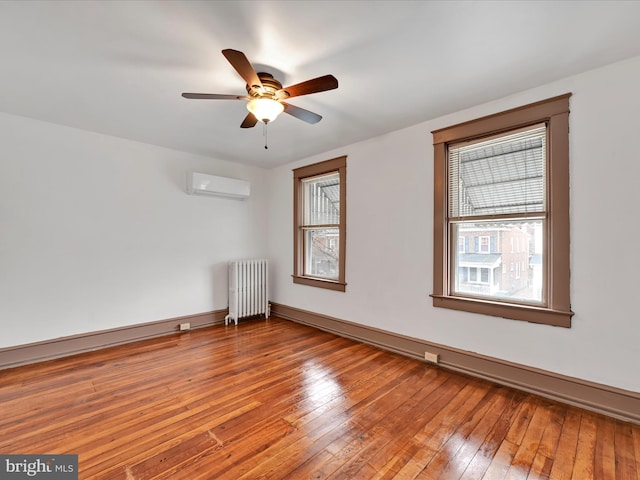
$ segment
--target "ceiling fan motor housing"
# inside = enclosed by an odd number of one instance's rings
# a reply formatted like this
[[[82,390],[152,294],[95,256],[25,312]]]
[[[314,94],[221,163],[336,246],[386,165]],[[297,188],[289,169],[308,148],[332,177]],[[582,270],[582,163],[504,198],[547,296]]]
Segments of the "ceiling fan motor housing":
[[[282,89],[282,84],[270,74],[265,72],[258,72],[257,74],[262,84],[262,88],[258,85],[246,85],[246,90],[250,96],[256,98],[265,97],[273,99],[276,99],[276,93]],[[284,92],[279,92],[287,98],[288,93]]]

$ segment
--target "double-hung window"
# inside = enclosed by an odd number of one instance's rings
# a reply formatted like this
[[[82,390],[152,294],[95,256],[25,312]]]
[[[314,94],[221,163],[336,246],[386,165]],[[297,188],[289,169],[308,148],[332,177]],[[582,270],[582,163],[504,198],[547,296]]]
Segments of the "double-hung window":
[[[568,139],[569,94],[432,132],[434,139],[434,285],[432,297],[434,306],[568,327],[572,316],[569,298],[569,162]],[[470,248],[460,249],[463,244]]]
[[[294,268],[293,279],[295,283],[341,291],[345,291],[346,201],[346,156],[292,170],[294,174]]]

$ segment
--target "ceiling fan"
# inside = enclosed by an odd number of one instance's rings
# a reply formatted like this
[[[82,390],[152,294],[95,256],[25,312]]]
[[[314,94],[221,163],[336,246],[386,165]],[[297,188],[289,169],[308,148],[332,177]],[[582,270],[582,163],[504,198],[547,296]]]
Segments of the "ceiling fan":
[[[285,102],[288,98],[321,92],[338,88],[338,80],[331,75],[327,75],[309,80],[284,88],[281,83],[268,73],[255,71],[245,55],[239,51],[231,49],[226,49],[221,52],[237,72],[246,82],[247,95],[192,93],[182,93],[182,97],[190,99],[248,100],[247,107],[249,112],[240,126],[244,128],[253,128],[259,120],[266,124],[272,121],[283,111],[299,119],[311,124],[319,122],[323,117],[315,113]]]

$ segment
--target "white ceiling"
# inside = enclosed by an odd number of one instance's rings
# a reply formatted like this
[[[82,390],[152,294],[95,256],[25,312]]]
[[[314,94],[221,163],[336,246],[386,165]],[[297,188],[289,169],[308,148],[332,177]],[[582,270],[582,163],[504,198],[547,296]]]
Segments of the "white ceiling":
[[[272,167],[418,123],[613,62],[640,55],[640,1],[310,1],[45,1],[0,1],[0,111],[255,166]],[[290,103],[322,115],[323,121],[312,126],[284,113],[268,127],[269,150],[264,150],[263,128],[239,129],[247,112],[243,101],[182,99],[181,92],[245,94],[245,83],[221,54],[225,47],[243,51],[258,71],[271,72],[286,86],[330,73],[339,80],[339,89],[291,99]]]

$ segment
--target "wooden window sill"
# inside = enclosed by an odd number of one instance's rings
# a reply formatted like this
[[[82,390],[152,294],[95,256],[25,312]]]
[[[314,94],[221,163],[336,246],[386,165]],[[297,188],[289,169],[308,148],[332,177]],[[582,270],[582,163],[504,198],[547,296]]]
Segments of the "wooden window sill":
[[[322,279],[315,277],[308,277],[292,275],[293,281],[294,283],[304,285],[344,292],[346,289],[346,283],[326,279]]]

